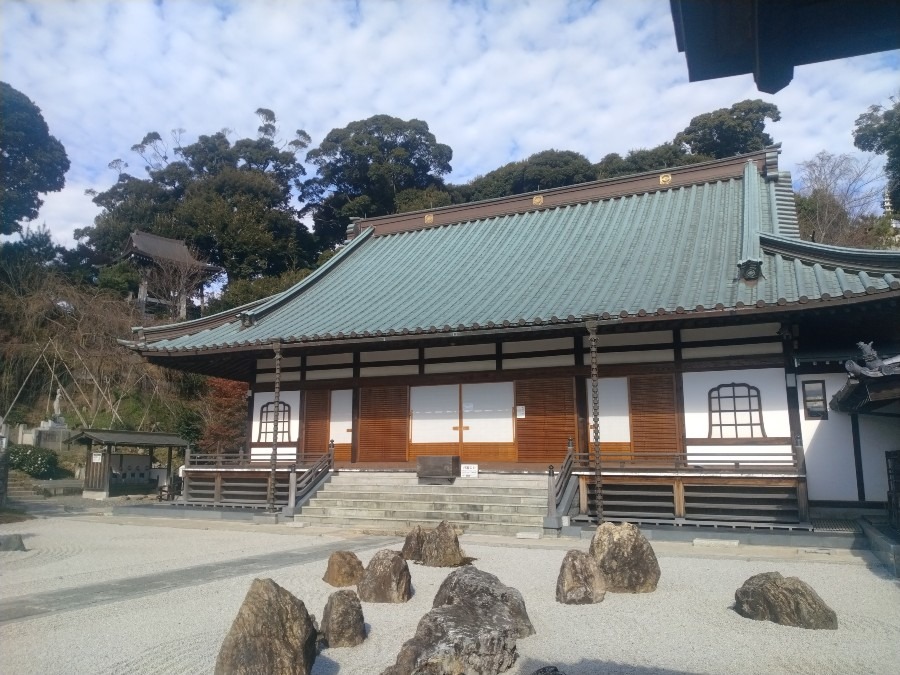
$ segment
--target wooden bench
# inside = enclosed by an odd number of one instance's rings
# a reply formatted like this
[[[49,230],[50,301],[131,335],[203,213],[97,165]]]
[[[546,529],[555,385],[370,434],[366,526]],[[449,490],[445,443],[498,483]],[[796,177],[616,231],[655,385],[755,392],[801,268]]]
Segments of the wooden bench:
[[[460,456],[449,456],[435,455],[433,456],[417,456],[417,476],[420,484],[433,485],[439,485],[452,484],[456,477],[460,477]]]

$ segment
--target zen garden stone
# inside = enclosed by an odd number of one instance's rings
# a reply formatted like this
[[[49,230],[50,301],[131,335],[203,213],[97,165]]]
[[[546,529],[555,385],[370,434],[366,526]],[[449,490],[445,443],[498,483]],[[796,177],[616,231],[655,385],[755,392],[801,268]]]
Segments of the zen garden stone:
[[[836,614],[809,585],[796,577],[783,577],[779,572],[768,572],[756,575],[748,579],[735,593],[735,611],[742,616],[756,620],[771,621],[778,624],[809,629],[824,629],[835,630],[839,627]]]
[[[516,640],[534,633],[521,593],[515,589],[502,584],[496,576],[467,565],[451,573],[438,590],[431,610],[420,620],[414,637],[403,645],[394,665],[384,671],[383,675],[411,675],[415,673],[427,673],[431,675],[487,675],[507,671],[517,659]]]
[[[324,609],[321,627],[320,631],[324,638],[324,645],[328,647],[352,647],[360,644],[365,640],[366,634],[362,607],[356,592],[349,590],[342,590],[331,594]]]
[[[660,568],[654,551],[638,527],[630,523],[615,524],[606,522],[598,526],[590,545],[590,553],[597,561],[605,579],[607,592],[640,593],[655,591],[661,574]]]
[[[370,561],[357,588],[360,599],[365,602],[386,603],[405,603],[412,597],[411,577],[407,563],[399,552],[385,549],[377,552]]]
[[[405,559],[420,562],[425,566],[436,567],[454,567],[464,564],[467,560],[460,547],[455,528],[446,520],[440,523],[435,529],[428,531],[416,526],[407,536],[402,551],[402,555]]]
[[[335,551],[329,558],[327,568],[322,580],[331,585],[337,587],[344,587],[357,585],[363,577],[364,569],[361,562],[354,552],[348,551]]]
[[[556,601],[565,604],[590,604],[602,602],[606,592],[606,582],[597,560],[591,554],[578,550],[570,550],[566,555],[561,565],[556,587]]]
[[[261,673],[276,675],[310,675],[316,655],[317,629],[303,602],[270,579],[255,579],[252,584],[224,641],[217,657],[215,668],[216,675],[255,675]]]
[[[0,537],[0,551],[27,551],[21,534],[2,534]]]

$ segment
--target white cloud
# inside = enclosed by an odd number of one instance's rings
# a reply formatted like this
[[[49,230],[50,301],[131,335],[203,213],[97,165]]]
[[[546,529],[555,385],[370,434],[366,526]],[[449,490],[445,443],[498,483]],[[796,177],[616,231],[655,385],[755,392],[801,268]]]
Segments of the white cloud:
[[[452,181],[462,181],[549,147],[576,150],[597,162],[607,153],[652,146],[671,139],[692,117],[749,98],[763,98],[780,106],[783,120],[768,129],[784,146],[782,165],[789,169],[819,151],[852,152],[852,123],[870,104],[884,102],[897,89],[898,53],[872,55],[796,68],[794,82],[774,97],[758,93],[750,76],[688,84],[684,56],[676,50],[668,1],[590,2],[555,0],[491,2],[428,0],[337,2],[330,0],[221,2],[182,0],[120,2],[39,0],[32,2],[3,1],[1,77],[33,99],[41,108],[51,130],[65,145],[72,163],[64,193],[47,196],[40,218],[69,246],[72,230],[90,222],[97,210],[83,194],[84,188],[107,189],[117,176],[105,167],[112,158],[125,158],[137,172],[141,161],[128,150],[148,132],[184,128],[190,137],[228,127],[240,136],[255,134],[255,108],[273,108],[286,137],[304,127],[316,144],[333,128],[380,113],[426,120],[439,140],[454,148]]]

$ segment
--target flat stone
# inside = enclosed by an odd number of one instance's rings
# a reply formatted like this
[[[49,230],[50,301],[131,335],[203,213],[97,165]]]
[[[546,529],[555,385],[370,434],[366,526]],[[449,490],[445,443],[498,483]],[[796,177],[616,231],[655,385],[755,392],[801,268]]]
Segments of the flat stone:
[[[21,534],[0,534],[0,551],[8,552],[15,551],[27,551]]]

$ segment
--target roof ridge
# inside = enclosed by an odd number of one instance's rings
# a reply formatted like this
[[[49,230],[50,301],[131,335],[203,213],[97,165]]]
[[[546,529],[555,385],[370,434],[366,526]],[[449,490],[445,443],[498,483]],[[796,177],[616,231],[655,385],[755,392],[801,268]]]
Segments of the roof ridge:
[[[641,173],[485,200],[358,220],[348,228],[348,239],[358,235],[364,230],[373,229],[378,236],[509,215],[549,209],[562,206],[607,200],[620,197],[664,191],[742,177],[747,162],[753,162],[760,174],[771,180],[777,180],[777,157],[781,149],[777,145],[732,157],[676,167],[657,169]]]

